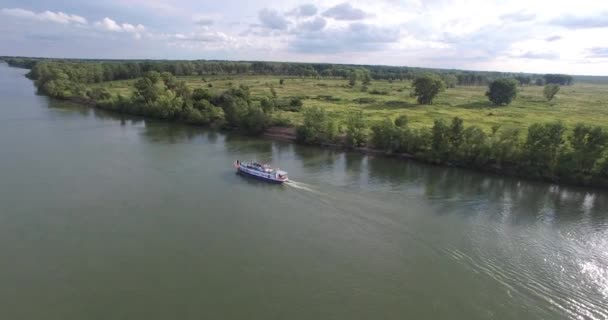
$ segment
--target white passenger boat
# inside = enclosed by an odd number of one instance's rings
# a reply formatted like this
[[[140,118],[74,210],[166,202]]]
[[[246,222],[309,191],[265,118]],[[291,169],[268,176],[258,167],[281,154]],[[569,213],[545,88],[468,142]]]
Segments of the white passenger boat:
[[[242,162],[238,160],[234,164],[237,170],[237,172],[272,183],[282,183],[288,181],[288,177],[287,172],[283,171],[279,169],[274,169],[267,165],[263,165],[255,162]]]

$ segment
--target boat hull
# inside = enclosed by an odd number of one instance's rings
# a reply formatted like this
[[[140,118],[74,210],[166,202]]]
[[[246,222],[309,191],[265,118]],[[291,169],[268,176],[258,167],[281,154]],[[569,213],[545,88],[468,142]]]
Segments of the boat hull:
[[[239,166],[238,168],[237,166],[237,172],[246,176],[258,179],[267,182],[277,184],[281,184],[287,181],[287,179],[283,179],[283,180],[275,178],[272,174],[259,172],[252,170],[248,170]]]

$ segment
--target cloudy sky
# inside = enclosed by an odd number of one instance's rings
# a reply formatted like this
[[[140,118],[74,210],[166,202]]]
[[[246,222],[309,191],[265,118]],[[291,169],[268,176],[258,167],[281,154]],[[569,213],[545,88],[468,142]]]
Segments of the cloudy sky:
[[[256,0],[113,0],[95,1],[73,0],[0,0],[0,55],[94,58],[210,59],[288,61],[372,64],[525,72],[608,75],[608,3],[600,0],[552,1],[528,0],[379,0],[372,1]]]

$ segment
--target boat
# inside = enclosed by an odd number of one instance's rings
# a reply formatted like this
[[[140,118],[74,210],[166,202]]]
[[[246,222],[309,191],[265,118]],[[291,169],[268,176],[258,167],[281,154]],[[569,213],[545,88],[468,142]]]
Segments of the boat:
[[[233,164],[239,173],[273,183],[282,183],[288,181],[288,177],[287,172],[283,171],[279,169],[272,169],[269,165],[261,164],[252,161],[250,162],[242,162],[238,160]]]

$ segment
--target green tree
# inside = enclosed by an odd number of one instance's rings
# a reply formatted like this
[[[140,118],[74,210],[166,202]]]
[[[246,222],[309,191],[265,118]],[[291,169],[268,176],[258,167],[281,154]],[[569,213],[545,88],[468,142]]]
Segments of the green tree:
[[[508,163],[513,163],[518,160],[521,150],[521,139],[520,134],[521,132],[519,128],[511,128],[501,129],[499,125],[492,128],[492,133],[489,141],[491,148],[491,158],[495,160],[498,165],[502,166]]]
[[[352,87],[356,85],[357,77],[357,73],[355,71],[351,71],[349,75],[349,85]]]
[[[270,116],[262,110],[261,107],[253,105],[249,105],[245,114],[244,114],[240,124],[240,126],[245,132],[249,134],[256,135],[261,134],[268,126],[270,122]]]
[[[398,149],[398,132],[397,128],[393,122],[388,118],[383,120],[383,121],[372,126],[371,142],[376,149],[384,150],[390,152],[392,152]]]
[[[195,118],[195,120],[189,122],[196,124],[210,124],[210,123],[219,125],[223,124],[225,118],[223,109],[212,104],[208,100],[203,99],[195,101],[193,105],[193,110],[199,111],[197,113],[193,111],[191,113],[188,107],[185,111],[186,115],[187,114],[186,118],[189,119],[193,117]],[[193,116],[189,116],[189,114],[193,114]]]
[[[275,103],[274,99],[269,99],[265,97],[260,100],[260,105],[262,109],[265,113],[270,113],[274,111],[275,107]]]
[[[210,100],[212,97],[208,90],[203,89],[201,88],[197,88],[192,91],[192,98],[194,101],[205,100]]]
[[[297,141],[308,144],[325,143],[333,141],[337,134],[337,128],[335,123],[324,110],[318,107],[313,107],[304,109],[304,123],[296,129]]]
[[[87,92],[88,97],[96,101],[107,100],[111,98],[112,96],[110,92],[105,88],[101,87],[97,87]]]
[[[168,72],[162,72],[160,75],[161,78],[168,89],[173,90],[177,85],[177,80],[172,73]]]
[[[466,163],[471,164],[484,165],[487,161],[489,156],[488,141],[487,135],[485,133],[482,129],[476,126],[468,126],[463,132],[462,139],[462,143],[459,150],[459,154]]]
[[[362,84],[365,86],[369,85],[371,82],[371,76],[369,70],[365,69],[363,69],[362,71],[361,69],[361,74]]]
[[[551,172],[555,170],[559,153],[563,147],[565,140],[563,139],[563,135],[566,129],[562,123],[558,122],[554,122],[552,123],[538,124],[538,123],[531,125],[528,129],[528,135],[524,145],[524,150],[527,160],[531,166],[537,168]]]
[[[175,92],[178,97],[180,97],[186,101],[191,101],[192,99],[192,90],[187,86],[185,81],[176,81],[174,87],[169,89]]]
[[[415,79],[413,83],[414,91],[413,95],[416,97],[419,104],[432,104],[433,100],[439,92],[443,90],[444,86],[443,82],[440,78],[435,75],[425,75]]]
[[[577,124],[569,138],[570,145],[573,151],[572,155],[576,167],[575,170],[586,174],[591,173],[595,166],[601,159],[603,154],[608,146],[608,133],[600,127],[594,127],[582,124]]]
[[[443,74],[441,77],[445,84],[445,87],[448,88],[455,88],[458,82],[458,78],[453,74]]]
[[[346,142],[347,146],[354,147],[359,147],[364,145],[367,139],[365,129],[366,131],[366,123],[365,123],[362,111],[357,111],[359,112],[354,112],[348,115],[346,123]]]
[[[598,164],[593,173],[595,177],[596,177],[605,181],[603,182],[608,182],[608,155],[606,155]]]
[[[516,80],[503,78],[494,81],[490,83],[489,88],[486,94],[490,101],[496,105],[506,105],[510,104],[517,94],[517,84]]]
[[[560,86],[557,84],[548,84],[546,85],[545,86],[543,92],[544,95],[548,101],[551,101],[554,97],[559,91],[560,90]]]
[[[451,152],[456,153],[458,152],[463,141],[464,137],[464,127],[463,120],[458,117],[454,117],[451,123],[448,134],[448,139]]]
[[[243,120],[248,112],[249,108],[249,96],[248,91],[240,89],[233,88],[225,92],[217,99],[216,104],[223,109],[226,121],[228,125],[234,127],[238,127],[242,124]]]
[[[573,83],[573,77],[568,75],[560,74],[547,74],[543,76],[545,83],[549,84],[570,85]]]
[[[450,148],[450,127],[441,119],[435,120],[432,128],[431,149],[433,160],[442,162],[448,159]]]

